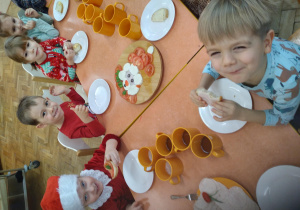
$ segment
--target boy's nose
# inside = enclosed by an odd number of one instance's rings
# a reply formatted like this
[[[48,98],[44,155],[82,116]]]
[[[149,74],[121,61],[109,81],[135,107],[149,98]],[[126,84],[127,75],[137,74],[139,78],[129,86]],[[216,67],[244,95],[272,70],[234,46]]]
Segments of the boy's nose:
[[[230,53],[224,53],[223,56],[223,65],[225,66],[229,66],[235,64],[235,60],[234,56]]]

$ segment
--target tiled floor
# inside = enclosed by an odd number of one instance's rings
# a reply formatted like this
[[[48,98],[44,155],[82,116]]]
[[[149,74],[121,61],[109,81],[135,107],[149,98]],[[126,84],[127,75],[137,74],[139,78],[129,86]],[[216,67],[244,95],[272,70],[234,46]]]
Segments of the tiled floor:
[[[19,99],[25,95],[35,95],[40,94],[39,87],[44,86],[49,84],[37,82],[32,82],[28,74],[22,69],[21,65],[14,62],[6,57],[3,48],[3,43],[4,39],[1,39],[0,44],[0,137],[0,157],[3,168],[16,168],[23,167],[24,164],[28,164],[30,160],[37,160],[41,161],[41,166],[37,169],[28,172],[26,178],[27,183],[30,209],[40,209],[39,205],[46,186],[46,182],[49,176],[67,173],[79,173],[83,168],[83,166],[92,156],[82,157],[78,158],[75,153],[64,148],[57,142],[57,129],[53,128],[37,129],[33,127],[21,125],[16,118],[15,114]],[[274,20],[274,28],[278,35],[284,38],[288,38],[296,29],[300,28],[300,4],[295,0],[284,0],[280,6],[280,11]],[[11,4],[7,13],[12,15],[16,15],[19,9],[15,5]],[[95,139],[90,139],[86,141],[92,147],[99,145],[99,140]],[[1,0],[0,9],[2,8],[3,0]]]

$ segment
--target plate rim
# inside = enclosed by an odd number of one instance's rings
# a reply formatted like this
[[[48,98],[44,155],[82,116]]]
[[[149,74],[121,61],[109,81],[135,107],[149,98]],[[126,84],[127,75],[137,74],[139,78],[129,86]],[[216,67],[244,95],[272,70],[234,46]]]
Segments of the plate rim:
[[[111,93],[109,85],[104,79],[99,78],[95,80],[94,80],[89,89],[88,98],[88,102],[90,107],[95,114],[101,114],[105,112],[109,106],[111,98]],[[93,103],[90,103],[91,100],[95,101],[95,99],[94,94],[90,93],[97,87],[99,87],[99,85],[101,85],[107,90],[108,94],[108,101],[106,106],[103,111],[97,108],[96,102],[95,105],[97,110],[93,109]]]
[[[140,23],[141,29],[141,31],[143,35],[147,40],[152,41],[156,41],[161,39],[168,34],[168,33],[171,29],[174,23],[175,19],[175,14],[176,14],[174,2],[171,0],[157,0],[157,2],[154,1],[156,0],[150,0],[150,1],[145,7],[142,14]],[[156,3],[162,4],[166,2],[171,4],[170,8],[172,8],[172,13],[170,11],[169,15],[172,14],[172,19],[171,23],[168,30],[167,29],[164,35],[162,32],[162,35],[155,37],[157,38],[152,38],[145,34],[145,26],[143,25],[147,25],[147,20],[145,10],[146,12],[149,6],[150,9],[152,5],[156,5]]]
[[[89,43],[87,34],[83,31],[82,30],[75,32],[71,40],[71,43],[74,44],[76,43],[73,43],[75,38],[77,38],[76,36],[80,37],[80,36],[84,37],[82,38],[85,39],[87,43],[87,46],[85,50],[83,51],[85,51],[84,55],[81,59],[76,59],[79,61],[75,61],[75,60],[74,58],[74,63],[78,64],[82,62],[85,58],[87,54],[88,50]],[[78,56],[76,57],[78,58]]]
[[[229,129],[225,129],[225,131],[222,129],[218,129],[222,127],[220,126],[213,126],[206,121],[208,120],[205,120],[204,113],[209,112],[210,114],[210,106],[206,106],[208,107],[198,107],[198,109],[200,117],[204,123],[207,127],[215,132],[224,134],[233,133],[239,130],[243,127],[244,127],[247,122],[248,121],[233,120],[236,121],[240,121],[240,126],[236,127],[238,128]],[[223,78],[215,80],[209,88],[208,90],[211,90],[212,85],[216,82],[224,81],[227,82],[231,83],[233,87],[237,87],[240,91],[241,90],[248,95],[247,96],[249,99],[249,108],[252,109],[253,107],[253,103],[251,95],[249,91],[249,90],[246,89],[233,82],[227,78]]]
[[[134,149],[134,150],[129,151],[125,157],[123,163],[123,175],[126,183],[131,190],[137,193],[144,193],[148,191],[151,187],[154,181],[154,171],[148,172],[146,172],[143,170],[147,175],[148,173],[151,180],[151,184],[150,182],[149,187],[146,188],[142,191],[136,191],[136,189],[133,189],[131,185],[130,187],[130,184],[126,181],[127,173],[124,172],[127,170],[124,170],[125,166],[125,162],[128,158],[126,157],[130,154],[132,154],[137,160],[137,164],[139,164],[138,159],[138,151],[139,151],[138,149]]]
[[[256,186],[256,192],[255,190],[257,201],[257,202],[261,208],[263,208],[267,207],[268,208],[272,206],[265,206],[267,202],[263,202],[265,201],[265,197],[260,195],[262,194],[261,191],[266,188],[261,188],[263,187],[261,183],[266,183],[264,182],[272,183],[274,180],[275,179],[282,176],[290,175],[295,174],[290,172],[293,171],[298,171],[300,177],[300,167],[299,167],[292,165],[278,165],[268,169],[260,176]],[[277,171],[275,174],[274,171]]]
[[[66,14],[68,10],[69,4],[69,0],[55,0],[53,6],[53,16],[55,20],[59,22],[63,20],[66,15]],[[55,9],[55,7],[58,1],[64,1],[62,2],[64,7],[65,9],[66,7],[66,11],[61,14],[58,13]],[[63,4],[65,3],[68,5]]]

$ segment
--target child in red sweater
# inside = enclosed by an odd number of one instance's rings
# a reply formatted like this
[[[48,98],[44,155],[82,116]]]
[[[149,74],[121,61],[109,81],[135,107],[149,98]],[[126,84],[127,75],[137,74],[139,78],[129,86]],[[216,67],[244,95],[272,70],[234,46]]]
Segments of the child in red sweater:
[[[143,205],[138,202],[134,202],[134,199],[128,187],[120,170],[116,177],[111,180],[111,175],[104,167],[105,161],[112,161],[116,166],[120,163],[120,159],[118,151],[121,143],[119,137],[112,134],[107,134],[104,138],[99,148],[94,153],[92,158],[85,166],[85,170],[81,171],[80,176],[74,174],[70,175],[53,176],[48,179],[46,191],[41,202],[41,206],[43,210],[66,210],[70,209],[83,210],[86,205],[93,209],[102,210],[143,210]]]
[[[51,95],[56,96],[63,94],[67,95],[71,101],[62,103],[60,105],[46,98],[38,96],[27,96],[21,99],[17,112],[17,116],[21,123],[29,125],[34,125],[38,128],[43,128],[49,125],[53,125],[57,127],[61,132],[70,138],[79,138],[84,137],[86,138],[97,137],[105,134],[105,128],[100,123],[97,119],[95,115],[91,114],[88,109],[84,104],[85,102],[83,98],[72,88],[68,88],[64,86],[51,86],[50,91]]]

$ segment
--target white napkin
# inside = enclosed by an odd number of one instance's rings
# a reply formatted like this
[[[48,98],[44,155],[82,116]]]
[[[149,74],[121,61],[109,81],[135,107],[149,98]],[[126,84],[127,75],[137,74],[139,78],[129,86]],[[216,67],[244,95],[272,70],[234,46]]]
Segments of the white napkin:
[[[228,189],[222,184],[213,179],[205,178],[200,181],[199,187],[201,194],[198,198],[194,205],[194,210],[231,210],[259,210],[258,205],[250,198],[247,195],[240,187],[233,187]],[[210,195],[215,199],[222,202],[212,201],[208,203],[203,199],[202,192],[205,192]]]

